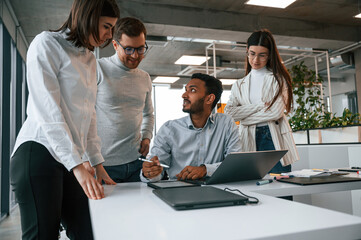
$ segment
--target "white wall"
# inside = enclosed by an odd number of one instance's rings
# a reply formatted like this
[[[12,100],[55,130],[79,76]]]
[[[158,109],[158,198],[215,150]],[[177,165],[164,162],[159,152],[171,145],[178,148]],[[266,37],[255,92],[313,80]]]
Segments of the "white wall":
[[[225,103],[225,105],[228,101],[231,94],[231,90],[224,90],[221,97],[220,101],[221,103]]]
[[[343,81],[332,81],[331,79],[331,91],[332,96],[349,92],[356,91],[355,76],[354,74],[350,73],[348,74],[341,74],[343,75],[339,77],[342,77]],[[324,90],[324,97],[329,96],[328,88],[328,84],[327,79],[324,79],[324,84],[323,82]]]
[[[346,93],[352,92],[356,91],[356,87],[355,74],[351,73],[345,74],[345,73],[339,76],[341,80],[335,81],[331,81],[332,106],[332,112],[336,114],[336,116],[341,116],[343,112],[344,108],[350,108],[348,105],[348,99]],[[324,97],[325,97],[329,96],[328,83],[326,80],[323,85],[324,85]]]
[[[300,157],[299,161],[292,165],[292,170],[298,170],[306,168],[337,168],[357,166],[361,166],[361,144],[343,144],[341,145],[319,145],[297,146]],[[323,193],[307,195],[294,196],[294,201],[300,202],[313,205],[354,215],[361,216],[361,190],[355,190],[351,191],[347,191],[328,193]]]

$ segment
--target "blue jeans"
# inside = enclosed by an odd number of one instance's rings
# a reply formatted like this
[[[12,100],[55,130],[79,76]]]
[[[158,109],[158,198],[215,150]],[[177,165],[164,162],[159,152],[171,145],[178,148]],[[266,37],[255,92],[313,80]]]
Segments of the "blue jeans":
[[[259,151],[271,150],[275,150],[270,131],[268,126],[264,126],[260,127],[256,127],[256,150]],[[290,172],[291,170],[291,165],[290,165],[283,167],[280,161],[268,172],[271,173]]]
[[[109,166],[104,166],[104,167],[108,174],[114,181],[118,183],[127,182],[139,182],[140,180],[140,171],[142,168],[142,163],[144,162],[137,160],[134,161],[126,164],[121,165]]]

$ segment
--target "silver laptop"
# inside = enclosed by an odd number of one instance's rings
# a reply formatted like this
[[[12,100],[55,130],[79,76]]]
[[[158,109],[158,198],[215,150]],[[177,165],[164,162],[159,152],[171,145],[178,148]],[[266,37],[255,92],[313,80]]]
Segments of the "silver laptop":
[[[287,152],[287,150],[275,150],[271,151],[243,152],[235,153],[231,153],[224,159],[220,165],[216,170],[211,177],[207,177],[203,179],[195,180],[185,180],[186,182],[190,182],[198,184],[206,185],[240,181],[259,179],[263,178],[277,163]]]

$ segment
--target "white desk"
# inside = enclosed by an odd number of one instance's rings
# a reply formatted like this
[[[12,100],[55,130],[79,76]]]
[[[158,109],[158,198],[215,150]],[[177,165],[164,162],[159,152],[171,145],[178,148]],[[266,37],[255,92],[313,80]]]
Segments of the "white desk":
[[[305,239],[361,239],[361,218],[346,214],[268,196],[252,192],[244,192],[259,198],[260,203],[256,205],[237,206],[184,211],[176,211],[153,194],[151,189],[143,183],[125,183],[114,186],[105,186],[106,198],[99,200],[90,200],[90,208],[95,239],[99,240],[126,239],[145,239],[149,240],[156,239],[174,240],[181,239],[205,239],[209,240],[216,239]]]
[[[352,190],[361,189],[361,181],[351,182],[345,182],[324,184],[320,184],[304,186],[294,184],[286,183],[275,181],[273,183],[259,186],[254,183],[257,181],[244,181],[242,182],[237,182],[224,184],[220,185],[223,187],[236,188],[242,191],[246,191],[259,193],[264,194],[270,196],[274,196],[278,197],[283,196],[311,194],[320,193],[330,192],[345,191]],[[353,177],[360,177],[357,173],[351,173],[346,176]],[[273,178],[267,175],[265,178],[271,179]]]

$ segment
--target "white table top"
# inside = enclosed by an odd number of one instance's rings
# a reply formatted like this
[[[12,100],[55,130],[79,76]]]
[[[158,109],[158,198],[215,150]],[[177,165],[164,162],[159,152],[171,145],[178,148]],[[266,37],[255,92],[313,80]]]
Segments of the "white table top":
[[[264,195],[252,192],[245,193],[259,198],[260,203],[256,205],[249,205],[180,211],[176,211],[153,194],[151,189],[143,183],[124,183],[113,186],[105,186],[106,199],[98,200],[90,200],[90,208],[95,238],[99,240],[116,239],[201,239],[271,239],[275,238],[280,239],[356,239],[361,238],[361,218],[346,214]],[[268,184],[260,187],[272,187]]]
[[[282,196],[299,195],[319,193],[332,192],[352,190],[361,189],[361,181],[351,182],[330,183],[326,184],[320,184],[303,186],[294,184],[286,183],[275,181],[269,184],[263,185],[260,186],[256,185],[256,181],[252,180],[253,181],[248,181],[236,182],[218,185],[222,187],[236,188],[242,191],[246,191],[259,193],[264,194],[270,196],[274,196],[278,197]],[[355,173],[351,173],[345,176],[349,177],[361,177]],[[265,179],[273,179],[273,177],[266,175]]]

